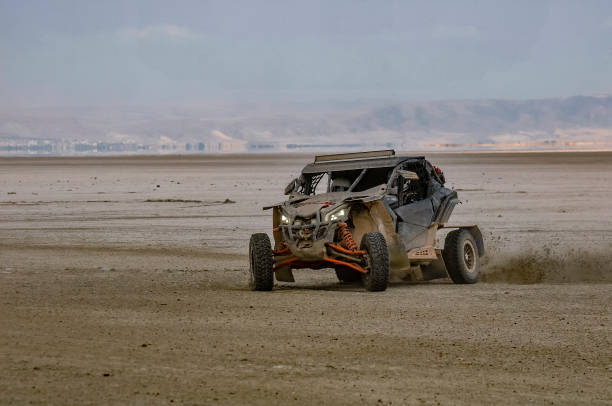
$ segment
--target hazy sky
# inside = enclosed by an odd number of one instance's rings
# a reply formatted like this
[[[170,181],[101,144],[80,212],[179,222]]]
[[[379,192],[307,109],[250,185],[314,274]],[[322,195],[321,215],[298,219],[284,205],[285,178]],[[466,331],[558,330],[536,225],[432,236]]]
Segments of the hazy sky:
[[[460,98],[538,98],[579,94],[612,93],[612,1],[383,1],[312,1],[229,1],[56,1],[0,0],[0,103],[40,104],[187,103],[212,100],[256,100],[395,99],[414,100]]]

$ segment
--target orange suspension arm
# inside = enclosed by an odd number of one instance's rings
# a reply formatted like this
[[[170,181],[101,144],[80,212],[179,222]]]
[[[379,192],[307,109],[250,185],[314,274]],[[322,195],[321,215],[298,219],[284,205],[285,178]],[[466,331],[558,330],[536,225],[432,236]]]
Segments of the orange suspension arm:
[[[277,250],[273,250],[273,254],[276,255],[280,255],[290,252],[289,247],[284,247],[284,248]]]
[[[299,260],[299,258],[295,257],[293,257],[286,260],[282,261],[274,266],[274,269],[277,269]]]
[[[324,260],[335,264],[344,266],[349,267],[353,269],[362,273],[368,273],[368,271],[360,266],[355,264],[335,259],[327,257],[324,258]]]
[[[363,255],[367,252],[363,250],[349,250],[343,247],[333,243],[328,243],[327,245],[336,250],[343,253],[353,255]]]

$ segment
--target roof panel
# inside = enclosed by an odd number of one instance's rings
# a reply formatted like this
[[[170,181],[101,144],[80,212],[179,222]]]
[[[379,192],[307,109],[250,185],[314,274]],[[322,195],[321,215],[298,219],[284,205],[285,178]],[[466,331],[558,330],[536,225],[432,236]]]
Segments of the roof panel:
[[[396,155],[394,149],[388,149],[386,150],[366,151],[362,152],[344,153],[337,154],[321,155],[315,156],[314,162],[317,163],[331,161],[338,161],[358,159],[375,158],[387,157]]]
[[[357,170],[367,168],[373,168],[394,167],[400,163],[412,160],[421,160],[425,159],[424,156],[400,156],[399,155],[381,158],[374,158],[340,161],[318,162],[307,164],[302,171],[303,174],[313,174],[349,170]]]

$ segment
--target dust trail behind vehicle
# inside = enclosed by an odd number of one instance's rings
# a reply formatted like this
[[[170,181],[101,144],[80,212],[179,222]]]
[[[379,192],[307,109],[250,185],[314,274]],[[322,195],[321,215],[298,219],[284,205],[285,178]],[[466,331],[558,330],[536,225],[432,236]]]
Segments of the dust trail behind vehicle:
[[[612,246],[608,249],[593,249],[588,247],[578,248],[580,247],[562,249],[558,248],[542,247],[527,247],[521,251],[511,248],[506,251],[501,247],[495,246],[485,258],[480,280],[484,282],[525,283],[575,283],[579,282],[592,283],[612,283]]]

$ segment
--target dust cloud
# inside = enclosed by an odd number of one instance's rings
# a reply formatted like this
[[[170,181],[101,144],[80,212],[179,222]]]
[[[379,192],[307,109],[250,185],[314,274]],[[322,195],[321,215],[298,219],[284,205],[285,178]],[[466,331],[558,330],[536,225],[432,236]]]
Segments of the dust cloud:
[[[512,248],[506,252],[503,246],[493,246],[484,258],[480,281],[495,283],[531,284],[544,283],[612,283],[612,246],[608,250],[601,249],[570,247],[565,248],[553,247],[526,247],[522,249]]]

